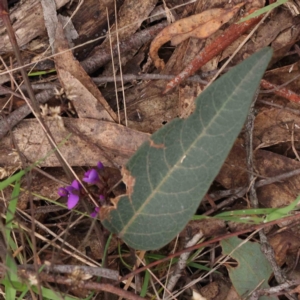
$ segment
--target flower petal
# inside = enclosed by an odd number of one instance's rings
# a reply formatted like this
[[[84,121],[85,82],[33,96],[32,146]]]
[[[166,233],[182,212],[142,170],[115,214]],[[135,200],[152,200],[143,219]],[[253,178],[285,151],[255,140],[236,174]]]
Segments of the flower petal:
[[[93,169],[88,170],[86,173],[85,171],[84,177],[89,177],[91,172]]]
[[[99,161],[97,164],[97,168],[99,169],[103,169],[104,168],[104,164],[103,166],[102,162]]]
[[[79,200],[79,195],[74,194],[70,194],[68,198],[67,205],[68,209],[70,210],[74,208],[77,204]]]
[[[62,187],[58,189],[58,195],[62,197],[64,197],[68,195],[68,190]]]
[[[94,169],[92,169],[90,170],[85,173],[85,177],[83,178],[83,182],[84,181],[90,184],[94,184],[100,181],[99,176],[96,170]]]
[[[99,198],[100,201],[99,201],[102,206],[105,202],[105,197],[102,195],[100,195]]]
[[[73,186],[69,185],[71,186],[66,186],[65,189],[68,193],[71,193],[76,190]]]
[[[73,188],[79,191],[81,188],[81,186],[79,182],[77,181],[79,180],[74,180],[71,185]]]
[[[94,211],[89,215],[93,218],[95,218],[96,217],[100,209],[99,207],[95,207]]]

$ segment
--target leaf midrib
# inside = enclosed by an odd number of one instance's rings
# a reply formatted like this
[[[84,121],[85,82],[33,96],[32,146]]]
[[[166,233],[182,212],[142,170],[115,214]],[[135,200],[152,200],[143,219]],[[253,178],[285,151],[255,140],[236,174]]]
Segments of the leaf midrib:
[[[211,127],[215,120],[219,117],[220,113],[223,109],[224,106],[231,100],[231,96],[235,94],[237,89],[246,81],[246,77],[245,76],[241,82],[240,80],[240,84],[234,89],[234,91],[226,98],[230,100],[224,102],[224,103],[220,108],[218,113],[214,115],[214,116],[209,122],[200,135],[195,139],[193,143],[191,143],[189,147],[177,161],[173,166],[166,174],[161,182],[153,191],[147,198],[137,211],[136,210],[133,216],[127,223],[120,232],[119,235],[121,237],[125,234],[127,230],[135,220],[140,214],[140,213],[153,197],[156,195],[160,188],[162,186],[172,173],[174,171],[175,167],[185,154],[187,157],[189,152],[195,144],[197,144],[200,139],[204,138],[209,127],[210,128]],[[251,74],[253,69],[252,67]],[[184,125],[184,123],[181,124]],[[194,114],[196,113],[195,111]]]

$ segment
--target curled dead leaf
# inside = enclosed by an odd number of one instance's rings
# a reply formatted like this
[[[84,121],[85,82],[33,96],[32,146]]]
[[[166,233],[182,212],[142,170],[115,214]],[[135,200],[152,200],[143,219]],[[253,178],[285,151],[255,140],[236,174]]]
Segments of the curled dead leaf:
[[[132,176],[128,170],[123,166],[121,172],[121,173],[123,177],[123,181],[126,186],[127,192],[127,194],[130,200],[131,200],[131,195],[133,194],[135,182],[136,179]]]
[[[111,211],[116,209],[119,201],[122,196],[122,195],[115,198],[110,199],[110,201],[112,205],[104,206],[102,206],[99,212],[100,218],[101,221],[108,220],[112,219],[111,218],[111,214],[110,216]]]
[[[177,45],[185,40],[190,37],[202,39],[208,37],[218,30],[223,24],[228,22],[238,11],[246,2],[243,2],[230,9],[219,9],[219,8],[207,10],[201,13],[179,20],[165,28],[160,32],[152,42],[150,48],[149,54],[155,65],[159,69],[163,69],[165,65],[163,61],[158,57],[158,51],[161,46],[167,42],[171,40],[172,45]]]
[[[135,182],[136,180],[130,173],[126,168],[124,165],[121,170],[121,174],[123,178],[123,181],[126,186],[127,191],[126,192],[131,202],[131,195],[133,194]],[[105,220],[110,220],[110,213],[111,211],[116,209],[119,201],[121,197],[125,196],[123,195],[118,196],[118,197],[110,199],[111,205],[109,206],[103,206],[100,211],[100,218],[102,221]]]

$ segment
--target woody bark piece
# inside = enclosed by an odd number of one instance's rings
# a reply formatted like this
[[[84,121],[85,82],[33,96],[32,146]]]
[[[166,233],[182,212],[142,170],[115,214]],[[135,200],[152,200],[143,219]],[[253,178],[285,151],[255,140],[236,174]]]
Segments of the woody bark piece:
[[[91,119],[72,119],[67,118],[63,119],[65,126],[63,126],[60,120],[54,119],[48,120],[47,122],[54,137],[58,144],[66,139],[70,132],[68,128],[77,133],[72,135],[64,144],[58,147],[71,166],[79,166],[96,165],[99,160],[107,166],[124,165],[133,153],[137,150],[140,145],[150,137],[150,135],[136,131],[115,123]],[[60,165],[54,154],[49,155],[51,148],[43,136],[42,130],[35,119],[27,119],[22,121],[14,130],[14,135],[16,143],[25,157],[31,162],[35,162],[39,159],[48,156],[45,160],[41,161],[39,165],[46,167],[55,167]],[[15,153],[11,146],[10,138],[6,137],[1,140],[0,166],[7,167],[16,165],[17,159],[16,155],[10,155]]]
[[[126,39],[133,35],[140,27],[143,21],[145,21],[150,13],[154,8],[158,0],[145,0],[141,1],[133,0],[125,0],[118,13],[118,16],[114,24],[110,30],[111,36],[107,35],[106,39],[100,47],[110,53],[110,48],[115,46],[122,40]],[[108,64],[104,70],[103,75],[110,75],[118,70],[120,66],[125,66],[128,61],[136,54],[140,47],[138,45],[137,47],[133,47],[128,51],[120,56],[120,61],[115,59],[114,67],[114,71],[112,64]]]
[[[191,76],[203,66],[216,55],[218,54],[226,48],[244,33],[251,28],[257,24],[263,17],[263,15],[257,17],[241,23],[237,24],[232,24],[229,28],[225,30],[223,34],[216,38],[215,41],[210,44],[204,49],[200,52],[198,56],[194,58],[191,62],[180,74],[176,76],[167,84],[163,94],[165,94],[177,86],[187,78]],[[249,14],[253,12],[252,9]]]
[[[76,8],[80,5],[79,9],[76,14],[72,17],[72,21],[78,33],[79,37],[74,41],[75,45],[80,45],[85,44],[85,46],[77,48],[74,52],[74,54],[79,61],[84,60],[94,48],[97,45],[101,44],[106,35],[107,31],[107,20],[108,16],[112,20],[115,8],[114,6],[115,0],[85,0],[83,1],[79,1]],[[119,4],[117,0],[117,7]],[[95,39],[94,43],[91,41]]]
[[[112,35],[109,39],[108,35],[101,47],[106,49],[110,49],[110,38],[112,46],[116,45],[117,41],[116,28],[118,31],[118,35],[119,39],[125,39],[129,37],[139,29],[141,24],[147,17],[154,8],[158,0],[146,0],[142,1],[132,0],[125,0],[118,13],[118,21],[117,19],[118,29],[114,23],[110,30]]]
[[[45,33],[45,29],[43,17],[43,12],[41,4],[39,0],[29,0],[21,2],[14,7],[10,14],[11,21],[16,35],[18,44],[20,48],[25,45],[33,39],[42,34]],[[4,25],[0,26],[0,53],[12,51],[12,48]],[[56,9],[58,9],[70,1],[68,0],[56,0]]]

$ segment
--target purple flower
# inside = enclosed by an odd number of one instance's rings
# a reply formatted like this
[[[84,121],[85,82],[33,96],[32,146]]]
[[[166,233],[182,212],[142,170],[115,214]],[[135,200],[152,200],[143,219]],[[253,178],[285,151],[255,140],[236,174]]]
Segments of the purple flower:
[[[89,170],[84,174],[83,181],[84,181],[90,184],[95,184],[99,182],[100,181],[99,176],[96,170],[95,169],[91,169]]]
[[[97,216],[100,209],[99,207],[95,207],[94,211],[89,215],[93,218],[95,218]]]
[[[76,180],[74,180],[71,185],[67,186],[64,189],[63,187],[58,189],[58,193],[61,197],[65,197],[68,196],[67,206],[69,210],[70,210],[76,206],[79,200],[79,195],[81,187],[80,183]]]
[[[68,191],[64,188],[62,187],[58,189],[58,192],[59,196],[64,197],[68,195]]]
[[[104,168],[104,164],[103,166],[102,162],[99,161],[97,164],[97,168],[99,169],[103,169]]]
[[[102,206],[105,202],[105,197],[102,195],[99,196],[100,203]]]

